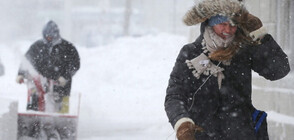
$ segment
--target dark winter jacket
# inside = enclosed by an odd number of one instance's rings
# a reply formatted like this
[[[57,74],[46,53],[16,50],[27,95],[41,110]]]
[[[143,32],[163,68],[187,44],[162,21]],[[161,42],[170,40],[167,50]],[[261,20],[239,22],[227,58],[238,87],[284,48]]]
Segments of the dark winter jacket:
[[[64,87],[60,86],[55,86],[54,91],[59,93],[62,97],[70,94],[71,84],[72,78],[75,73],[79,70],[80,66],[80,58],[78,53],[76,49],[72,44],[65,40],[60,37],[59,32],[57,26],[54,22],[50,21],[44,28],[43,33],[44,39],[39,40],[34,43],[29,49],[25,55],[26,57],[31,63],[37,72],[43,76],[49,79],[55,80],[57,81],[60,76],[64,77],[68,81]],[[53,40],[50,41],[46,40],[46,36],[52,36]],[[25,71],[20,69],[19,74],[25,75]]]
[[[80,60],[78,52],[72,44],[63,39],[62,39],[61,43],[51,47],[47,46],[46,42],[43,40],[39,40],[33,44],[27,52],[25,56],[31,63],[37,71],[38,72],[43,76],[50,79],[57,80],[61,76],[68,80],[67,84],[63,87],[55,87],[55,91],[63,95],[69,95],[70,93],[72,77],[77,71],[80,67]],[[22,73],[21,70],[20,73]]]
[[[220,64],[220,67],[226,69],[223,71],[225,78],[222,83],[221,89],[218,88],[217,78],[212,75],[194,97],[193,96],[196,91],[204,82],[208,76],[202,75],[199,80],[195,78],[185,62],[186,60],[190,60],[198,56],[203,52],[201,43],[203,39],[203,34],[205,23],[202,23],[201,28],[202,33],[196,41],[190,44],[185,45],[181,50],[177,58],[173,70],[170,75],[169,83],[165,100],[165,109],[170,122],[174,126],[177,121],[182,118],[185,117],[191,118],[196,124],[204,128],[205,133],[195,137],[196,139],[205,140],[211,139],[222,140],[229,140],[233,139],[240,140],[257,140],[254,131],[253,122],[251,118],[254,108],[251,101],[252,81],[252,69],[260,75],[269,80],[277,80],[287,75],[290,70],[287,55],[282,51],[280,47],[270,35],[266,35],[262,41],[262,44],[257,46],[248,46],[242,47],[232,59],[231,64],[227,66]],[[193,99],[195,104],[192,105]],[[216,64],[218,62],[212,62]],[[191,107],[189,112],[188,110]]]

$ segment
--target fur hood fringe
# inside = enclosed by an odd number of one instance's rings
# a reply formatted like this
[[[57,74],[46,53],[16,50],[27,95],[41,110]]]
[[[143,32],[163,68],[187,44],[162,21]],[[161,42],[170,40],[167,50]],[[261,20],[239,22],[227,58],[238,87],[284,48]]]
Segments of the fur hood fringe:
[[[247,11],[244,6],[243,3],[237,0],[203,0],[203,1],[198,4],[197,4],[190,9],[185,15],[183,19],[183,21],[186,25],[190,26],[195,25],[199,23],[201,23],[205,21],[211,17],[216,15],[218,14],[223,16],[227,16],[230,18],[236,15],[236,14],[240,15],[245,11]]]

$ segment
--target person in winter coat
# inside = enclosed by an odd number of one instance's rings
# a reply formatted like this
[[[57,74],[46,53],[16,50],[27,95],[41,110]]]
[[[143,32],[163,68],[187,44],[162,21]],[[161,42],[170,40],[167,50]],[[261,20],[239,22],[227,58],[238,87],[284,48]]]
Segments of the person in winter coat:
[[[60,36],[59,31],[57,24],[53,21],[49,21],[43,29],[43,39],[41,39],[32,44],[28,51],[26,52],[25,57],[30,63],[36,71],[44,77],[48,79],[54,80],[57,84],[54,85],[53,89],[54,93],[57,93],[57,97],[55,101],[62,104],[60,111],[64,113],[68,112],[68,104],[72,82],[72,78],[79,69],[80,67],[80,58],[78,53],[76,49],[73,44],[65,40]],[[16,81],[19,83],[23,83],[25,78],[29,75],[28,71],[20,67]]]
[[[194,43],[185,45],[181,50],[176,60],[175,65],[170,75],[165,102],[165,108],[168,118],[174,129],[178,140],[268,140],[266,113],[262,111],[256,110],[252,104],[251,96],[252,86],[252,70],[269,80],[277,80],[287,75],[290,69],[287,55],[282,50],[270,34],[267,33],[259,18],[249,13],[245,8],[242,3],[236,0],[204,0],[187,12],[184,18],[184,22],[188,25],[193,25],[201,23],[201,33]]]

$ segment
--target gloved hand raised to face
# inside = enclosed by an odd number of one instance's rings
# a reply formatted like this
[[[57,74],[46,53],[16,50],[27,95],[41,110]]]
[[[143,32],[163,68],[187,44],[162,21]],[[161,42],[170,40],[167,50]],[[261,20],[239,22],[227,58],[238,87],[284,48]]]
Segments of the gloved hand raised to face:
[[[68,80],[67,81],[64,77],[60,76],[58,79],[58,84],[63,87],[65,86]]]
[[[20,84],[24,83],[24,76],[20,75],[18,75],[16,79],[16,81],[19,85]]]
[[[183,122],[176,131],[176,135],[178,140],[196,140],[195,137],[195,133],[198,131],[202,132],[203,130],[202,128],[198,126],[191,122],[187,121],[188,122]]]
[[[233,20],[237,25],[239,27],[243,30],[246,35],[251,37],[253,41],[258,41],[262,39],[267,32],[266,31],[260,19],[257,17],[247,12],[244,12],[243,14],[235,16],[233,19]]]

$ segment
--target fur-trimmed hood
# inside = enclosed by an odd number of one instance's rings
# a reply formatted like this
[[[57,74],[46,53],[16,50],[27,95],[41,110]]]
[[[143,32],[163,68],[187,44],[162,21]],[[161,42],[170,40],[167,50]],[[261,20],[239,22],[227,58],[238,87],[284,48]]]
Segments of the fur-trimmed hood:
[[[227,16],[230,18],[236,15],[240,15],[245,11],[247,11],[244,6],[243,3],[237,0],[203,0],[203,1],[197,4],[190,9],[185,15],[183,19],[184,23],[189,26],[204,22],[205,21],[211,17],[219,14],[220,15]]]

